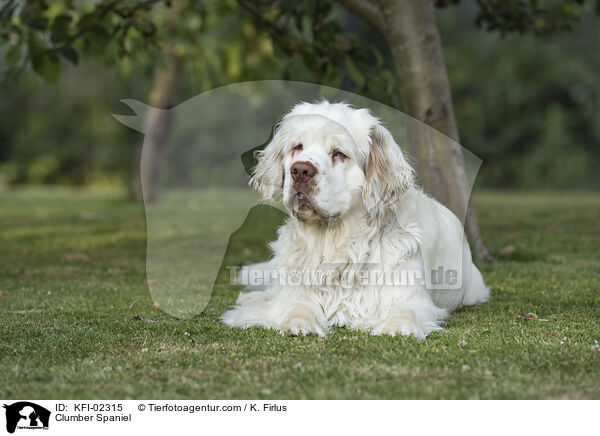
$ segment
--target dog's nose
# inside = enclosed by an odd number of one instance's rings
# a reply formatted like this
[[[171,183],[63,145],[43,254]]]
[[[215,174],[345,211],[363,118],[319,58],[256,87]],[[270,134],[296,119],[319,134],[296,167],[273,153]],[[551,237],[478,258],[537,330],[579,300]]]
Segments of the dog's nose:
[[[314,166],[307,162],[298,162],[293,164],[291,168],[291,175],[294,181],[302,183],[306,182],[310,179],[315,175],[317,171]]]

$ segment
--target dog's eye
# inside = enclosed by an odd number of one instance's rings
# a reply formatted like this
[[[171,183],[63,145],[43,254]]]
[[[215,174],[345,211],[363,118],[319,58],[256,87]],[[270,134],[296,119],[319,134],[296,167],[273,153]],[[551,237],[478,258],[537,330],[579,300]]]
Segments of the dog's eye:
[[[335,161],[343,161],[349,158],[348,157],[348,156],[338,150],[334,150],[332,154],[332,159]]]
[[[292,148],[292,153],[295,153],[303,150],[303,145],[304,144],[300,143],[296,145]]]

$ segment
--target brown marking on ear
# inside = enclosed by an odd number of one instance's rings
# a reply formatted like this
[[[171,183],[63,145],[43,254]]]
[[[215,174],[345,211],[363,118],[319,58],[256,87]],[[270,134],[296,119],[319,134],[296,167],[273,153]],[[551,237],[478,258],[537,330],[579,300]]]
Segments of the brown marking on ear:
[[[250,186],[261,194],[264,200],[275,202],[279,201],[282,194],[283,180],[283,156],[282,149],[285,136],[278,128],[271,142],[262,150],[258,150],[254,153],[257,158],[257,163],[253,171],[250,181]]]
[[[371,132],[371,145],[366,170],[366,179],[367,183],[376,179],[382,181],[386,180],[391,180],[392,176],[390,163],[385,154],[384,145],[384,138],[381,131],[379,129],[373,128]]]
[[[365,170],[365,185],[362,193],[364,205],[369,217],[375,221],[381,223],[392,207],[413,184],[414,177],[412,168],[404,158],[401,149],[395,142],[389,131],[377,123],[370,132],[370,149]]]

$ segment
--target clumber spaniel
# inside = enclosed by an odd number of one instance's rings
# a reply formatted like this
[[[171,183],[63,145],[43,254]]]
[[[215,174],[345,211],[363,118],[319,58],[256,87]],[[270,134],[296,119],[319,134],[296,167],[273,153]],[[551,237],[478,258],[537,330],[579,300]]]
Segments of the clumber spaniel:
[[[277,240],[270,244],[274,256],[269,262],[245,267],[238,273],[238,281],[252,289],[240,295],[235,306],[220,318],[229,326],[242,328],[262,327],[275,329],[282,333],[325,335],[331,326],[341,326],[368,331],[373,334],[408,335],[424,338],[432,331],[441,330],[440,324],[450,312],[462,306],[486,302],[490,293],[472,259],[461,223],[452,212],[415,186],[413,171],[389,131],[366,109],[355,109],[345,103],[300,103],[280,121],[269,144],[257,154],[258,160],[250,182],[266,201],[282,202],[290,216],[279,230]]]

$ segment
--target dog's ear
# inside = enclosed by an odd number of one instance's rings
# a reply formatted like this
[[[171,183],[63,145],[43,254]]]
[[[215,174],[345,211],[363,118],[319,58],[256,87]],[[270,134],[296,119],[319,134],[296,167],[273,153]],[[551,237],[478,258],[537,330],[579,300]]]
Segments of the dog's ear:
[[[374,221],[381,223],[388,213],[392,206],[400,200],[405,192],[414,184],[414,173],[412,168],[405,158],[399,146],[394,140],[390,132],[377,122],[371,129],[370,136],[370,148],[365,169],[366,180],[362,193],[363,203],[369,218]]]
[[[283,175],[283,149],[285,138],[285,132],[280,126],[275,128],[274,132],[270,141],[264,149],[254,151],[254,155],[257,161],[256,165],[251,173],[250,186],[261,194],[262,198],[267,201],[276,202],[280,200],[282,195]]]

